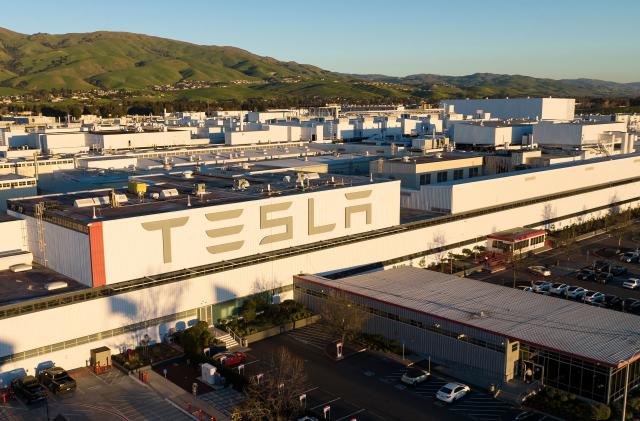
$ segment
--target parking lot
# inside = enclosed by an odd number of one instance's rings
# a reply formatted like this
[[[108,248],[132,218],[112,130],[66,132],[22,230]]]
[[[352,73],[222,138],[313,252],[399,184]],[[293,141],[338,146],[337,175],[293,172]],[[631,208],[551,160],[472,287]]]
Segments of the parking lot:
[[[450,381],[435,375],[430,379],[415,387],[407,386],[400,381],[402,375],[406,370],[406,366],[395,360],[376,353],[366,352],[356,353],[337,363],[329,358],[325,352],[326,344],[331,343],[331,336],[321,324],[317,323],[306,327],[253,344],[252,352],[258,354],[269,352],[280,346],[284,346],[293,354],[303,359],[308,375],[309,389],[306,393],[308,408],[321,408],[329,404],[331,411],[331,420],[405,420],[410,419],[433,420],[470,420],[489,421],[512,420],[519,411],[508,403],[495,399],[485,391],[473,390],[455,404],[447,404],[435,399],[436,391]]]
[[[578,286],[588,290],[602,292],[603,294],[616,296],[622,299],[630,298],[640,300],[640,290],[631,290],[622,287],[622,283],[630,278],[640,278],[640,264],[621,261],[617,253],[619,237],[614,234],[604,234],[576,243],[573,247],[555,249],[520,260],[516,263],[515,276],[513,266],[509,265],[506,270],[491,274],[485,271],[473,273],[467,276],[470,278],[507,286],[513,286],[514,280],[517,287],[530,286],[532,281],[539,280],[564,283],[568,285]],[[598,281],[577,279],[577,275],[581,269],[592,267],[596,261],[609,261],[614,265],[626,269],[626,273],[615,277],[605,283]],[[623,237],[619,248],[623,250],[635,250],[638,239],[630,233]],[[527,268],[533,266],[546,266],[551,272],[551,276],[545,277],[531,273]]]
[[[121,372],[114,369],[107,373],[99,376],[85,368],[70,371],[70,375],[77,381],[77,390],[67,395],[60,396],[48,393],[48,408],[49,420],[60,414],[70,420],[143,420],[156,419],[181,421],[191,419],[159,396],[152,390],[140,384]],[[20,398],[0,405],[0,420],[47,420],[47,407],[45,403],[26,405]]]

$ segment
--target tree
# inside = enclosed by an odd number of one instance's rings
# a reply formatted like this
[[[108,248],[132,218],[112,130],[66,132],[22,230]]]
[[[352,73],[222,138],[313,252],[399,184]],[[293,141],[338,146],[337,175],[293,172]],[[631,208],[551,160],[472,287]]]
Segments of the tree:
[[[330,290],[327,294],[324,304],[320,312],[322,319],[328,326],[334,335],[344,344],[347,339],[353,339],[362,333],[365,322],[369,319],[370,315],[354,302],[342,291],[334,290]]]
[[[181,337],[181,344],[186,354],[191,357],[199,356],[203,354],[205,348],[211,345],[212,339],[211,333],[208,328],[208,324],[204,321],[198,321],[195,325],[184,331]]]
[[[286,348],[282,347],[266,357],[262,360],[269,368],[258,379],[257,375],[251,379],[245,390],[246,399],[239,407],[235,408],[232,414],[232,420],[238,421],[243,420],[286,420],[295,419],[304,411],[300,401],[300,396],[304,389],[307,379],[303,360],[293,355]]]

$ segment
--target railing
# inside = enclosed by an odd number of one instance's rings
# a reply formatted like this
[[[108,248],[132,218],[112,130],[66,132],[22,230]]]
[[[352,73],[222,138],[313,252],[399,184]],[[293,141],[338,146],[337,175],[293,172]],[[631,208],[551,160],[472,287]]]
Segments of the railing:
[[[235,332],[230,328],[227,326],[225,326],[225,329],[238,344],[243,347],[247,347],[248,345],[246,340],[241,336]]]

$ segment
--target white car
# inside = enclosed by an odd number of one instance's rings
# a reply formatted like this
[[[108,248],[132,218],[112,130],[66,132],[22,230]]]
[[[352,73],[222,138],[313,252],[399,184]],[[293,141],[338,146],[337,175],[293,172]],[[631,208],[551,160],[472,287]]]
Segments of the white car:
[[[584,300],[585,302],[593,304],[600,303],[604,301],[605,295],[600,292],[592,291],[588,291],[584,296]]]
[[[447,403],[451,403],[460,399],[466,395],[470,391],[470,387],[466,385],[459,383],[448,383],[439,390],[436,394],[436,398]]]
[[[544,266],[531,266],[527,269],[532,273],[546,277],[551,275],[551,271],[547,268]]]
[[[640,279],[636,278],[629,278],[628,280],[623,282],[622,287],[629,289],[635,289],[633,290],[640,288]]]
[[[551,285],[551,283],[546,281],[533,281],[531,285],[534,291],[534,292],[538,292],[540,293],[544,292],[548,292]]]
[[[413,386],[423,382],[429,379],[430,373],[426,371],[420,369],[414,368],[409,368],[403,375],[401,378],[401,382],[405,383],[405,384]]]
[[[549,287],[549,291],[551,294],[558,295],[565,295],[567,291],[568,285],[563,283],[554,283]]]
[[[567,297],[573,299],[578,300],[583,298],[584,296],[588,291],[588,290],[582,287],[576,286],[571,286],[567,288]]]

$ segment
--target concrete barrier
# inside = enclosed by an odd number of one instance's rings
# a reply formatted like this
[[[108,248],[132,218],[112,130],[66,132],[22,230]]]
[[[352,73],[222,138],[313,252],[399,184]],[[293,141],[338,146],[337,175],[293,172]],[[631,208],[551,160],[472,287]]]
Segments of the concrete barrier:
[[[315,323],[320,319],[320,315],[314,315],[307,318],[287,323],[277,326],[258,332],[246,336],[242,338],[246,342],[246,346],[253,342],[255,342],[283,333]]]

